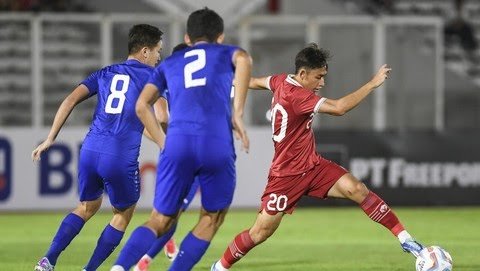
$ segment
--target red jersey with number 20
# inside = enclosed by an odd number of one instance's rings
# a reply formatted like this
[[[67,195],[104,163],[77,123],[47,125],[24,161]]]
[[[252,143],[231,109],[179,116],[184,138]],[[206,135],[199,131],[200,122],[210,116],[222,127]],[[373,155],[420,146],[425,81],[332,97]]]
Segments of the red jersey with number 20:
[[[274,155],[269,175],[281,177],[301,174],[311,169],[320,162],[320,157],[316,152],[314,134],[311,125],[314,115],[320,106],[326,99],[318,96],[312,91],[304,88],[293,78],[293,75],[281,74],[267,77],[266,82],[267,88],[271,90],[273,94],[271,110],[272,137],[274,144]]]

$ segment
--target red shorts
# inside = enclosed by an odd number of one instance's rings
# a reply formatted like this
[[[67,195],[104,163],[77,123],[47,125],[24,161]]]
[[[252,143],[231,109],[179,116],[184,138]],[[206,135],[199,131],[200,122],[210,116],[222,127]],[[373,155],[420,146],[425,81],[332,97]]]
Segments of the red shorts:
[[[269,176],[267,185],[261,198],[262,204],[262,210],[264,210],[269,214],[273,215],[279,212],[291,214],[302,196],[306,195],[319,198],[326,198],[328,192],[333,185],[344,175],[349,172],[347,170],[333,162],[320,157],[320,163],[305,173],[297,175],[283,177],[273,176]]]

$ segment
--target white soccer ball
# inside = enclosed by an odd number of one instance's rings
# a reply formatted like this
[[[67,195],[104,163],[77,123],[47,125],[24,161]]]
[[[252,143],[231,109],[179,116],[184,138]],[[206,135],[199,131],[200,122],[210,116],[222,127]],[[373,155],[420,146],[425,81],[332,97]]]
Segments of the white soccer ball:
[[[420,253],[416,260],[415,266],[417,271],[451,271],[453,266],[452,258],[448,252],[438,246],[431,246],[429,247],[425,247]]]

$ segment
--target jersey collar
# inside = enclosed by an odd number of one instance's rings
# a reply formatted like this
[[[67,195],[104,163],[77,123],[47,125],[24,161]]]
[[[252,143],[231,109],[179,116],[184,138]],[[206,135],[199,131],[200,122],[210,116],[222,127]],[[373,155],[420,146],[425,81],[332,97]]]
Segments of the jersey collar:
[[[130,65],[135,65],[146,66],[150,67],[150,66],[146,64],[141,62],[137,59],[133,58],[129,59],[128,58],[125,62],[125,64]]]
[[[296,86],[301,87],[303,86],[294,79],[294,75],[292,74],[288,74],[285,80],[289,83]]]
[[[204,41],[203,40],[201,41],[196,42],[192,45],[195,46],[204,44],[208,44],[210,42]]]
[[[128,59],[124,62],[127,64],[142,64],[139,60],[132,58],[130,59]]]

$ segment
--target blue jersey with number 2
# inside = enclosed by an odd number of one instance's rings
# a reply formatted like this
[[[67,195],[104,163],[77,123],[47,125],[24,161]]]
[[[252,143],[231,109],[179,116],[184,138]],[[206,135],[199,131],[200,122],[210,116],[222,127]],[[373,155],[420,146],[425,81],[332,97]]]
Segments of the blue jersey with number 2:
[[[168,130],[169,135],[175,134],[190,135],[206,135],[227,138],[232,136],[231,113],[230,93],[235,69],[232,60],[234,52],[240,48],[235,46],[205,43],[201,43],[194,46],[176,52],[162,62],[153,72],[149,82],[157,87],[163,97],[166,89],[169,91],[168,96],[170,115]]]
[[[166,215],[176,214],[181,206],[183,200],[191,190],[195,180],[200,184],[200,188],[203,208],[211,213],[227,208],[232,202],[236,180],[235,167],[235,153],[232,136],[230,93],[234,74],[233,56],[238,47],[225,45],[206,43],[201,43],[174,53],[155,69],[149,81],[159,89],[160,95],[167,97],[170,111],[170,116],[165,146],[158,164],[154,208],[159,212]]]

